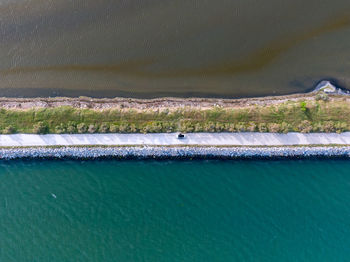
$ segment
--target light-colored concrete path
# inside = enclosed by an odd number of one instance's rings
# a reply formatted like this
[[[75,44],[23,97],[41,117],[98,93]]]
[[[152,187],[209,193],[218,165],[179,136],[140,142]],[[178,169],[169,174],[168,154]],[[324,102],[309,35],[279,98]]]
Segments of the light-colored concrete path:
[[[176,133],[142,134],[64,134],[60,135],[56,134],[40,135],[26,134],[0,135],[0,146],[29,146],[82,145],[210,145],[214,146],[218,145],[241,146],[269,146],[292,145],[327,145],[331,144],[346,145],[350,145],[350,132],[346,132],[341,134],[329,133],[313,133],[309,134],[293,133],[284,134],[266,133],[198,133],[186,134],[184,139],[178,139]]]

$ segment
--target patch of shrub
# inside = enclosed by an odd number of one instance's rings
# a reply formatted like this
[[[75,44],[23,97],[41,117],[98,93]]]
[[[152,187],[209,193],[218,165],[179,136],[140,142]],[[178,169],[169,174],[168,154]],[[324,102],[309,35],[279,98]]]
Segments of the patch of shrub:
[[[268,132],[268,128],[266,124],[267,123],[260,123],[258,126],[259,133],[260,132]]]
[[[55,127],[55,133],[60,134],[62,134],[66,132],[67,131],[65,126],[62,122],[61,124]]]
[[[131,124],[130,127],[130,132],[133,133],[137,133],[138,131],[138,130],[135,124]]]
[[[287,122],[283,122],[281,123],[280,132],[284,133],[288,133],[289,132],[291,128],[290,124],[286,123]]]
[[[348,129],[348,127],[346,123],[344,122],[338,122],[335,124],[335,128],[337,133],[341,133],[347,131]]]
[[[147,133],[151,133],[151,127],[149,125],[145,125],[142,129],[142,133],[146,134]]]
[[[317,124],[316,122],[313,126],[312,132],[313,131],[314,132],[323,132],[320,130],[323,130],[323,124],[319,122]]]
[[[154,133],[158,133],[162,132],[163,127],[162,124],[163,123],[157,122],[152,122],[151,125],[151,132]]]
[[[216,126],[213,122],[209,122],[204,125],[204,130],[207,132],[215,132],[215,128]]]
[[[325,101],[329,101],[329,97],[328,94],[324,93],[325,92],[321,92],[317,94],[315,98],[318,102],[320,100],[327,102]]]
[[[193,132],[195,129],[194,125],[189,121],[180,121],[180,126],[179,128],[181,132]]]
[[[39,122],[33,126],[33,133],[38,134],[43,134],[48,133],[48,128],[47,124],[46,124],[43,122]]]
[[[68,126],[67,129],[67,133],[72,134],[76,133],[76,127],[72,126]]]
[[[229,125],[228,123],[227,131],[231,132],[235,132],[236,130],[235,124],[231,123]]]
[[[16,130],[15,129],[14,127],[10,125],[10,126],[5,127],[2,132],[4,134],[14,134]]]
[[[245,123],[241,122],[239,122],[235,127],[236,131],[239,132],[245,132],[246,130],[246,128]]]
[[[270,123],[268,126],[268,128],[269,132],[276,133],[280,133],[281,131],[281,125],[277,123]]]
[[[215,125],[215,131],[217,132],[221,132],[225,131],[225,125],[223,123],[217,122]]]
[[[162,132],[163,128],[162,124],[158,122],[151,122],[147,123],[142,129],[142,132],[145,133],[158,133]]]
[[[196,123],[194,127],[194,131],[197,132],[203,132],[203,128],[201,124],[200,123]]]
[[[77,125],[77,129],[78,133],[86,133],[88,128],[87,127],[85,123],[81,123]]]
[[[171,124],[173,123],[165,122],[162,124],[163,129],[163,133],[164,132],[170,133],[174,131],[174,126]]]
[[[336,131],[335,125],[333,121],[327,121],[323,122],[323,130],[321,131],[328,133],[335,132],[335,129]]]
[[[115,124],[111,124],[109,128],[109,130],[111,133],[115,133],[119,132],[119,126]]]
[[[247,131],[251,132],[255,132],[257,129],[257,125],[253,122],[249,122],[247,126]]]
[[[302,112],[306,112],[307,110],[306,102],[305,101],[301,101],[303,102],[300,102],[300,108]]]
[[[96,125],[92,124],[90,124],[88,128],[88,133],[96,133],[97,129]]]
[[[127,123],[122,123],[119,127],[119,131],[122,133],[128,133],[130,130],[130,125]]]
[[[102,133],[108,133],[109,132],[109,128],[110,128],[108,124],[104,123],[102,123],[99,128],[99,132]]]
[[[310,122],[311,121],[305,120],[301,122],[298,126],[298,131],[300,131],[302,133],[309,133],[311,132],[313,127],[312,126]]]

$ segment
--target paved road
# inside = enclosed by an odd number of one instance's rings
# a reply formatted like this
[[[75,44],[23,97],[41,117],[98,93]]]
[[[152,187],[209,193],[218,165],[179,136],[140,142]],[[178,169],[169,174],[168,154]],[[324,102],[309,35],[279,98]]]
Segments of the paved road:
[[[285,134],[263,133],[248,133],[198,133],[186,134],[185,139],[178,139],[175,133],[145,134],[64,134],[60,135],[56,134],[42,135],[24,134],[4,135],[0,135],[0,146],[43,146],[66,145],[214,145],[249,146],[267,146],[290,145],[325,145],[329,144],[350,145],[350,132],[346,132],[341,134],[314,133],[310,134],[292,133]]]

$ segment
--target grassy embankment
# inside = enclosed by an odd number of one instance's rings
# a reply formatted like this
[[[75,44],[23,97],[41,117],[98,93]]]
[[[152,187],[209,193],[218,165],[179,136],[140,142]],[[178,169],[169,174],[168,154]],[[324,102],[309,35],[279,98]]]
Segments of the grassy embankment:
[[[80,109],[69,107],[45,108],[36,108],[24,110],[0,109],[0,131],[5,134],[14,133],[106,133],[110,132],[131,133],[176,132],[242,132],[246,131],[265,132],[288,132],[292,131],[305,132],[341,132],[350,130],[350,102],[343,98],[333,98],[328,101],[319,100],[289,101],[273,105],[265,106],[253,105],[238,109],[215,107],[205,110],[186,108],[171,110],[164,109],[158,110],[147,110],[139,111],[131,109],[110,109],[106,110]]]

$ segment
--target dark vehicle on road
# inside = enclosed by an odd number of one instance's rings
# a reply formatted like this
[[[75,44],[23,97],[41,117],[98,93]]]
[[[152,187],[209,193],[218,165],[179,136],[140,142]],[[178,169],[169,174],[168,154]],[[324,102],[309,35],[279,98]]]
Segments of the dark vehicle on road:
[[[178,139],[182,139],[185,138],[185,135],[181,133],[180,133],[177,135]]]

